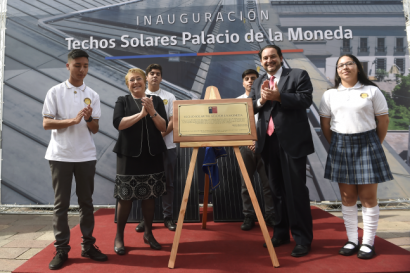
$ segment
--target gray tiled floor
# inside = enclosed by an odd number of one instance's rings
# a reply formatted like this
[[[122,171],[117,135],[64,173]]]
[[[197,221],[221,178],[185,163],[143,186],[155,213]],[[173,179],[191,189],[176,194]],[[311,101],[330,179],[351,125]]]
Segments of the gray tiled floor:
[[[54,241],[54,238],[52,230],[52,215],[18,215],[0,214],[0,272],[11,272],[39,252],[48,245]],[[79,216],[69,216],[70,229],[79,223]]]

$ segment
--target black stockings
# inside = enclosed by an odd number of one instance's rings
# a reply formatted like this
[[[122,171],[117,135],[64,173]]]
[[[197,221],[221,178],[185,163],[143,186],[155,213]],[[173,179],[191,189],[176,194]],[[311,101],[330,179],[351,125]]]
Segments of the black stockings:
[[[118,248],[124,246],[124,231],[128,218],[130,212],[132,207],[132,201],[118,200],[117,209],[117,232],[115,240],[115,246]],[[152,235],[152,225],[154,216],[155,208],[155,199],[149,199],[145,200],[142,200],[142,212],[145,224],[145,230],[144,235],[148,240]]]
[[[115,241],[115,247],[119,248],[123,246],[124,246],[124,231],[126,223],[127,223],[128,217],[132,207],[132,201],[120,200],[118,200],[117,209],[117,231]]]
[[[152,225],[154,217],[155,207],[155,199],[145,199],[147,200],[142,200],[142,213],[144,220],[145,224],[145,228],[144,235],[147,239],[151,236],[152,236]]]

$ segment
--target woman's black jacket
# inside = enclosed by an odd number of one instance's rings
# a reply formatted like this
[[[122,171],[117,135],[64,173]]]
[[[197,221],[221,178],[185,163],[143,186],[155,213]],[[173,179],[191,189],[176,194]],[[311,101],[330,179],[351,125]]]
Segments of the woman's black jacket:
[[[152,155],[155,155],[166,151],[167,149],[160,131],[155,126],[153,121],[148,114],[145,118],[147,122],[143,124],[142,119],[135,124],[128,128],[123,130],[119,130],[119,136],[113,151],[115,153],[127,156],[136,156],[140,155],[142,143],[143,129],[147,131],[149,150]],[[139,108],[131,95],[119,96],[115,105],[113,117],[113,125],[118,130],[119,125],[123,117],[131,116],[140,112]],[[163,102],[161,98],[157,96],[153,96],[153,104],[156,111],[166,122],[166,126],[168,126],[168,120]],[[150,98],[150,95],[146,96]]]

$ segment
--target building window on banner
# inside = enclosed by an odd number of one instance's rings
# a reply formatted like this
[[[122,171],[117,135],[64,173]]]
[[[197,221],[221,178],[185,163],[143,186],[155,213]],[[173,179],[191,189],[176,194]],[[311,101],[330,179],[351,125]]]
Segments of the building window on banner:
[[[404,53],[405,51],[404,43],[404,39],[403,37],[400,37],[396,38],[395,54],[396,53]]]
[[[366,76],[368,76],[368,63],[366,60],[365,62],[361,62],[362,68],[363,66],[363,71],[364,71]]]
[[[358,52],[361,53],[365,53],[369,52],[368,41],[368,39],[366,38],[360,38],[360,45],[358,49]]]
[[[380,58],[376,59],[376,70],[381,69],[385,71],[386,71],[386,59],[384,58]]]
[[[405,71],[405,59],[403,58],[395,58],[394,63],[395,61],[395,65],[399,68],[401,74],[403,75]]]
[[[169,57],[169,62],[180,62],[180,57],[178,56],[174,56],[176,57]],[[180,51],[169,51],[169,53],[170,55],[175,54],[180,54]]]
[[[376,53],[385,53],[387,51],[387,47],[385,45],[385,38],[377,38],[377,45],[375,49]]]
[[[343,39],[343,44],[341,48],[341,54],[352,53],[352,47],[350,45],[350,39]]]

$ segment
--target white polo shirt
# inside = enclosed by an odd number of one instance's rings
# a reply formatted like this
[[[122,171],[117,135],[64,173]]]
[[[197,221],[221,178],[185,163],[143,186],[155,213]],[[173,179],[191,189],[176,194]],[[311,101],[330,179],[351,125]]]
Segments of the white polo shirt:
[[[43,117],[47,117],[59,120],[71,119],[76,117],[79,111],[86,107],[85,99],[90,99],[93,110],[92,115],[93,119],[100,119],[101,112],[99,95],[85,84],[79,87],[74,87],[68,80],[51,88],[47,93],[44,103],[42,113]],[[80,123],[63,129],[53,129],[51,133],[51,138],[46,153],[45,158],[48,160],[68,162],[80,162],[96,160],[96,150],[91,131],[87,127],[86,122],[83,117]]]
[[[148,95],[155,95],[160,97],[163,101],[168,119],[173,116],[173,103],[176,99],[174,95],[171,93],[161,89],[161,87],[158,91],[152,92],[147,88],[145,93]],[[164,141],[168,149],[176,148],[176,144],[173,141],[173,131],[172,131],[164,137]]]
[[[326,91],[322,97],[319,109],[320,117],[331,118],[331,130],[338,133],[349,134],[362,133],[376,128],[375,116],[385,115],[388,114],[388,106],[385,97],[378,87],[370,85],[364,85],[359,82],[358,81],[354,87],[346,88],[341,83],[337,89],[330,89]]]
[[[243,95],[237,97],[237,99],[248,98],[248,97],[245,92]],[[255,125],[256,125],[258,118],[258,113],[256,113],[255,115],[254,113],[255,121]]]

